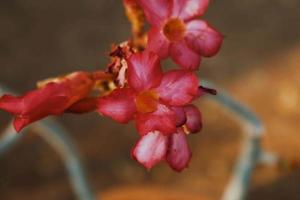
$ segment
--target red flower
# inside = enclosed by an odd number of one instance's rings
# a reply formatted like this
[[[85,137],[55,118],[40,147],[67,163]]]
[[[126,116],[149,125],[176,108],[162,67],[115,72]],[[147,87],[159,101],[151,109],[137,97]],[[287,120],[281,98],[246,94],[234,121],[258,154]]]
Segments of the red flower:
[[[134,54],[127,60],[128,66],[128,88],[115,89],[112,93],[99,99],[98,104],[98,109],[99,113],[112,118],[121,123],[126,123],[135,118],[137,128],[140,134],[144,135],[150,132],[159,131],[165,134],[171,134],[177,131],[177,115],[173,108],[176,106],[178,107],[186,105],[196,98],[198,94],[198,79],[190,70],[173,70],[163,74],[160,64],[160,60],[156,54],[145,51],[142,53]]]
[[[41,88],[29,92],[23,96],[16,97],[11,95],[5,95],[0,98],[0,108],[15,115],[14,124],[15,129],[19,132],[23,128],[27,125],[43,118],[50,115],[57,115],[61,114],[70,107],[70,112],[80,112],[87,111],[92,109],[91,101],[80,102],[72,108],[71,106],[76,103],[88,96],[93,87],[94,83],[93,77],[90,73],[84,72],[76,72],[67,76],[50,80],[41,83]]]
[[[161,58],[165,58],[171,56],[174,61],[182,67],[186,69],[196,69],[200,66],[201,56],[209,57],[215,55],[219,50],[222,44],[223,36],[213,28],[206,22],[202,20],[197,20],[196,18],[203,15],[207,8],[210,0],[137,0],[143,8],[148,21],[152,27],[148,35],[148,49],[158,54]]]

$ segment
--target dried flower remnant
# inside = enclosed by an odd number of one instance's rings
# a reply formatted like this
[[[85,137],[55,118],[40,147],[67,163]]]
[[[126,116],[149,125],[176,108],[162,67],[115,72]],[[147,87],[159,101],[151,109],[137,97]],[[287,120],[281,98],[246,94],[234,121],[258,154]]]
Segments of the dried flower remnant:
[[[204,14],[209,4],[209,0],[137,0],[143,9],[151,28],[148,34],[148,49],[158,54],[163,59],[170,56],[178,65],[185,69],[198,69],[201,60],[201,56],[210,57],[216,54],[219,50],[222,44],[223,36],[205,21],[197,19],[196,18]]]
[[[48,79],[44,81],[38,83],[39,88],[35,90],[31,91],[24,95],[18,97],[10,95],[5,95],[0,98],[0,109],[4,110],[15,115],[14,126],[18,132],[27,125],[50,115],[59,115],[61,114],[70,108],[69,112],[72,112],[72,105],[73,105],[88,97],[90,93],[93,89],[98,75],[86,72],[74,72],[74,73],[64,76],[52,79]],[[76,112],[84,112],[91,111],[91,106],[87,107],[88,106],[81,106],[81,108],[77,107]],[[110,76],[103,73],[100,78],[107,78]]]
[[[146,47],[147,39],[147,35],[145,31],[145,16],[143,11],[136,0],[123,0],[123,4],[125,8],[126,15],[131,24],[132,28],[133,44],[133,46],[137,48],[138,49],[142,50]]]
[[[111,51],[109,55],[111,59],[111,61],[107,68],[107,72],[111,74],[114,78],[114,82],[116,86],[117,87],[121,87],[121,88],[126,86],[127,82],[126,74],[128,66],[126,59],[136,52],[137,51],[133,46],[132,42],[127,41],[117,45],[112,45],[112,47]]]

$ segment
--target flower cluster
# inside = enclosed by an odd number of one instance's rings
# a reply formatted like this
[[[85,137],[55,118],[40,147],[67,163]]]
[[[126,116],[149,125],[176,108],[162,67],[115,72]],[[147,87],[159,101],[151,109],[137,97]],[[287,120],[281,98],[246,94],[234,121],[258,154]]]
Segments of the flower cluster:
[[[223,39],[222,35],[204,21],[197,18],[203,15],[209,5],[209,0],[123,0],[128,18],[132,24],[133,38],[113,47],[110,54],[111,62],[108,66],[106,71],[86,72],[77,72],[61,77],[46,80],[38,83],[38,89],[19,97],[5,95],[0,98],[0,108],[15,115],[14,125],[17,132],[27,125],[50,115],[59,115],[66,112],[77,113],[83,113],[96,110],[102,115],[110,117],[120,123],[126,123],[133,120],[141,137],[132,151],[132,157],[149,169],[162,160],[166,160],[172,169],[181,171],[186,168],[191,158],[191,152],[186,139],[187,134],[200,132],[202,125],[201,113],[196,106],[192,105],[193,101],[206,93],[216,94],[214,90],[201,87],[195,72],[199,67],[202,56],[207,57],[215,55],[219,50]],[[162,70],[161,61],[169,57],[179,66],[171,70]],[[146,19],[151,29],[145,32]]]

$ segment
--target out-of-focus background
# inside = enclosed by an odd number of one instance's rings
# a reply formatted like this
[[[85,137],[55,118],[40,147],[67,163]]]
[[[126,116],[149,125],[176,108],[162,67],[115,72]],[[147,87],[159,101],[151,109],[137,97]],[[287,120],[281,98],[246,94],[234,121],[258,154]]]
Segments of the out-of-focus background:
[[[300,0],[242,0],[220,1],[214,0],[204,18],[205,18],[226,36],[222,50],[216,57],[204,60],[200,73],[203,78],[213,80],[239,100],[248,104],[263,120],[266,126],[266,134],[263,140],[263,146],[268,150],[277,153],[283,160],[280,166],[256,168],[248,199],[263,200],[300,199],[299,187],[300,183],[300,105]],[[108,62],[107,53],[112,43],[118,43],[130,37],[130,27],[124,15],[121,1],[87,0],[72,1],[44,0],[1,0],[0,8],[0,82],[16,90],[21,93],[34,88],[37,80],[78,70],[89,70],[104,69]],[[80,151],[90,181],[94,190],[103,192],[108,198],[122,191],[131,192],[123,188],[139,186],[163,188],[169,191],[198,196],[204,199],[218,199],[231,173],[242,137],[240,125],[216,105],[204,99],[198,103],[204,115],[204,129],[200,134],[189,137],[190,143],[193,150],[193,158],[188,170],[179,174],[174,172],[163,163],[149,172],[130,158],[130,150],[138,136],[132,124],[125,126],[116,123],[95,113],[79,116],[65,114],[58,119],[69,131]],[[34,133],[26,135],[14,149],[0,159],[0,200],[7,200],[68,200],[75,199],[61,161],[52,149]],[[0,129],[4,128],[11,118],[6,113],[0,112]]]

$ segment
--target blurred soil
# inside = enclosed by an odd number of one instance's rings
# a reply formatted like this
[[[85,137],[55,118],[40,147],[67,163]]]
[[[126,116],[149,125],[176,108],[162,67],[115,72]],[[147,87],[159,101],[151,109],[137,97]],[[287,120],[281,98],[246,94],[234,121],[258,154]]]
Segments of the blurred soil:
[[[273,167],[259,166],[255,171],[248,199],[265,200],[300,199],[299,189],[300,183],[300,128],[299,124],[300,116],[300,41],[299,12],[300,2],[296,0],[233,0],[229,1],[213,1],[205,18],[227,36],[222,50],[216,57],[204,60],[200,73],[201,77],[212,80],[227,90],[237,99],[249,105],[265,122],[266,133],[263,139],[263,145],[267,150],[277,153],[282,159],[282,164]],[[94,190],[103,193],[105,200],[145,200],[150,199],[179,200],[212,200],[219,199],[232,171],[242,138],[241,129],[236,121],[219,106],[204,98],[198,104],[203,113],[205,128],[200,134],[189,137],[189,141],[193,150],[193,158],[188,170],[179,174],[172,171],[163,163],[149,172],[143,168],[130,158],[130,150],[138,136],[132,124],[126,126],[118,124],[109,119],[99,117],[96,113],[81,116],[65,115],[58,119],[69,131],[78,147],[90,181]],[[47,77],[78,70],[93,70],[105,67],[107,60],[106,56],[111,43],[123,41],[130,36],[129,25],[124,16],[120,1],[88,0],[75,1],[67,0],[62,1],[44,0],[39,1],[29,0],[5,0],[0,2],[0,82],[21,92],[32,89],[36,81]],[[0,200],[70,200],[75,199],[68,181],[62,162],[49,146],[34,133],[28,133],[14,149],[0,159]],[[0,116],[0,128],[4,128],[10,117],[1,111]]]

